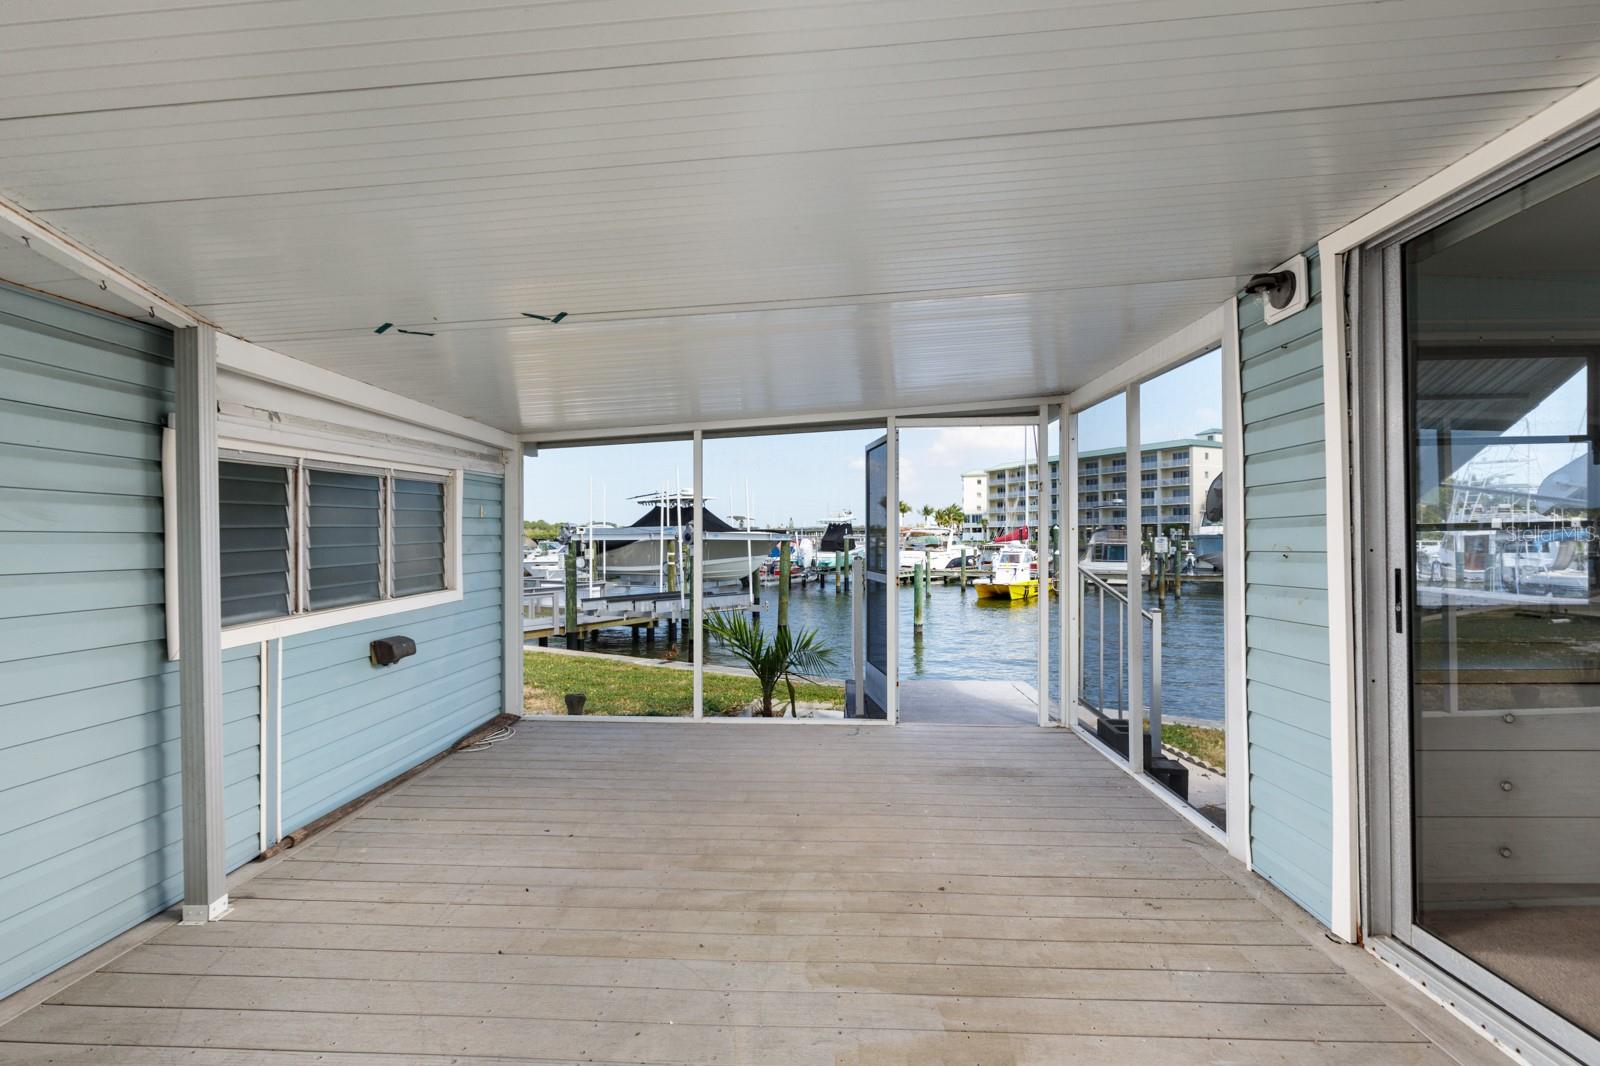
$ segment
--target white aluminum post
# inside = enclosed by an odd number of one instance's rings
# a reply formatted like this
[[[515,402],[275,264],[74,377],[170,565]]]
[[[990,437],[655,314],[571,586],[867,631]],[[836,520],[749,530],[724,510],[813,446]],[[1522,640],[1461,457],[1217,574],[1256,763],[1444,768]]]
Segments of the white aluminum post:
[[[1323,291],[1341,294],[1336,300],[1324,297],[1321,318],[1323,345],[1323,395],[1327,584],[1329,628],[1330,767],[1333,784],[1331,817],[1332,877],[1331,926],[1335,934],[1352,944],[1360,940],[1360,823],[1354,652],[1355,635],[1352,560],[1349,406],[1344,348],[1344,256],[1330,253],[1321,260]],[[1447,614],[1453,624],[1457,612]]]
[[[886,438],[887,554],[885,578],[886,609],[885,709],[887,722],[898,724],[898,710],[899,525],[898,430],[896,417],[890,414],[886,420]]]
[[[179,667],[183,883],[182,922],[203,923],[221,917],[228,909],[224,861],[224,826],[221,669],[220,576],[216,332],[208,326],[191,326],[174,331],[174,352],[176,417],[178,603],[180,656]]]
[[[502,713],[521,715],[523,708],[523,657],[524,637],[522,612],[523,592],[522,563],[524,547],[523,502],[525,461],[522,447],[518,445],[508,457],[503,475],[502,508],[503,581],[502,596],[503,656]]]
[[[1079,537],[1079,473],[1077,429],[1077,416],[1063,404],[1060,415],[1062,440],[1061,455],[1061,475],[1065,489],[1065,497],[1062,505],[1061,538],[1063,564],[1057,596],[1061,621],[1059,636],[1062,685],[1060,693],[1061,725],[1068,726],[1081,691],[1081,642],[1077,639],[1081,614],[1081,595],[1078,551]]]
[[[1251,862],[1249,805],[1250,799],[1248,727],[1245,698],[1246,640],[1245,583],[1244,461],[1241,371],[1237,303],[1233,297],[1224,305],[1222,345],[1223,502],[1224,557],[1223,576],[1224,601],[1225,727],[1224,745],[1226,753],[1225,808],[1228,813],[1226,834],[1229,853],[1248,866]]]
[[[1055,502],[1055,494],[1048,475],[1048,459],[1050,408],[1048,404],[1040,404],[1036,444],[1036,466],[1040,482],[1038,515],[1038,576],[1039,584],[1038,685],[1037,695],[1038,723],[1042,728],[1050,723],[1049,667],[1050,565],[1051,552],[1049,533]]]
[[[850,557],[851,571],[852,641],[855,694],[854,715],[859,718],[866,718],[865,686],[866,648],[866,569],[864,557]]]
[[[692,482],[693,496],[692,593],[693,717],[703,718],[704,674],[704,584],[703,579],[705,534],[703,516],[703,449],[703,431],[695,430],[693,436],[693,465]]]
[[[1143,626],[1141,580],[1142,543],[1142,504],[1138,484],[1142,460],[1140,402],[1140,385],[1134,382],[1125,392],[1126,437],[1125,442],[1125,506],[1126,524],[1125,547],[1127,574],[1127,636],[1125,640],[1127,679],[1128,767],[1135,774],[1145,770],[1143,753],[1145,718],[1143,698]]]

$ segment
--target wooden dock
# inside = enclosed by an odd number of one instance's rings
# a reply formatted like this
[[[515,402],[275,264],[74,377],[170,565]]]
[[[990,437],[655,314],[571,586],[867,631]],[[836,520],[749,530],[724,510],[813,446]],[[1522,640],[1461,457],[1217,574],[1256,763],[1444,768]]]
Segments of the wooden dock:
[[[546,639],[572,632],[586,636],[604,629],[638,627],[652,628],[666,623],[676,627],[687,622],[691,614],[685,597],[676,592],[648,591],[579,597],[577,621],[568,629],[563,589],[545,588],[524,592],[522,613],[524,640]],[[744,610],[750,607],[749,593],[741,591],[706,592],[704,599],[704,611]]]
[[[0,1065],[421,1066],[591,1062],[806,1066],[1240,1064],[1439,1066],[1472,1059],[1475,1037],[1359,949],[1330,944],[1312,922],[1070,732],[1023,727],[808,725],[778,722],[637,723],[555,719],[521,722],[516,737],[482,752],[456,754],[278,858],[248,868],[225,920],[195,927],[170,924],[0,1028]]]
[[[930,571],[929,582],[948,586],[962,584],[963,572],[958,569],[939,569]],[[991,572],[969,567],[965,572],[965,585],[970,586],[989,577]],[[899,584],[908,584],[913,580],[914,568],[902,568],[898,574]]]

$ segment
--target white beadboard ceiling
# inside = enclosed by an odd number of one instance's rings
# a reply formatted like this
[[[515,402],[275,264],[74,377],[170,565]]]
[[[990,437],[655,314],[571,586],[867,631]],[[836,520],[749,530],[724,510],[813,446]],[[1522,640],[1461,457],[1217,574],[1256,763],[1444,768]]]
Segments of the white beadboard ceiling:
[[[1268,268],[1600,74],[1600,4],[1592,0],[839,0],[457,0],[7,0],[0,8],[0,192],[232,334],[513,432],[602,431],[663,424],[1015,398],[1069,390],[1211,310],[1250,272]],[[86,284],[0,251],[0,275],[84,300]],[[374,335],[382,321],[436,336]],[[555,327],[519,315],[570,313]]]

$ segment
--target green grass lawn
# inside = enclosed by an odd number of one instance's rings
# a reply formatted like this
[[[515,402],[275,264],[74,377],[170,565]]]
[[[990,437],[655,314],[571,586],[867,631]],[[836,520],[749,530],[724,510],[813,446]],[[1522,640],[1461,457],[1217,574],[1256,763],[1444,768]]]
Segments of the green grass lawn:
[[[1205,763],[1225,770],[1225,732],[1221,729],[1169,722],[1163,722],[1161,729],[1163,743],[1193,755]]]
[[[530,652],[525,654],[525,709],[527,713],[565,713],[564,694],[582,691],[587,697],[585,714],[607,715],[687,716],[692,713],[692,673],[686,669],[676,669],[649,662]],[[733,715],[761,695],[755,679],[707,671],[704,676],[706,715]],[[796,684],[798,701],[837,707],[844,706],[844,690],[841,684]],[[786,703],[786,689],[780,684],[774,700],[774,714],[782,714]]]

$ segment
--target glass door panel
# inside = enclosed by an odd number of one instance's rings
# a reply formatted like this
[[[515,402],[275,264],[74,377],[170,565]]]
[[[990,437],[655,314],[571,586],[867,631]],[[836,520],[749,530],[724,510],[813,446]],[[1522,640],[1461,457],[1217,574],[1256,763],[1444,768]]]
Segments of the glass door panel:
[[[889,573],[893,562],[891,548],[893,539],[890,437],[886,434],[865,448],[865,580],[863,590],[865,602],[865,717],[884,718],[889,714],[894,671],[890,662],[889,601],[896,579]]]
[[[1600,256],[1600,181],[1558,170],[1408,243],[1404,249],[1410,558],[1394,580],[1409,589],[1410,714],[1413,926],[1528,996],[1523,1012],[1535,1027],[1542,1008],[1593,1034],[1600,1028],[1600,781],[1600,594],[1595,537],[1600,490]]]

